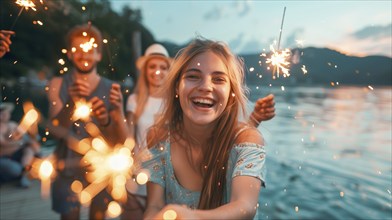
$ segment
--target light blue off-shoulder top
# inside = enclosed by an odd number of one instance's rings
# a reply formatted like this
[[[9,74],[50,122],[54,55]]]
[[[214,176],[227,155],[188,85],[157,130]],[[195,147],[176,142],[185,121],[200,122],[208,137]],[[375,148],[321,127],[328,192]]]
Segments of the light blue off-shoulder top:
[[[172,164],[170,150],[170,141],[166,140],[157,144],[153,148],[149,149],[151,158],[143,163],[143,167],[149,171],[150,175],[149,181],[160,185],[164,188],[166,204],[178,204],[185,205],[192,209],[196,209],[198,205],[200,195],[200,191],[192,191],[185,188],[180,185],[175,176]],[[265,186],[265,150],[263,146],[253,143],[240,143],[233,146],[230,153],[226,175],[226,184],[224,198],[224,203],[228,203],[230,201],[231,193],[231,184],[234,177],[239,176],[251,176],[260,179],[263,187]],[[257,219],[258,214],[256,212],[255,219]]]

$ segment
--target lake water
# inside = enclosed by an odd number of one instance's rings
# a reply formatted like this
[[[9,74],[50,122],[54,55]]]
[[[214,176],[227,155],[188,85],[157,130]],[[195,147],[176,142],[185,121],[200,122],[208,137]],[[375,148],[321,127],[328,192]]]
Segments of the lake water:
[[[260,88],[252,87],[251,101],[273,92],[276,99],[276,116],[273,120],[262,123],[261,129],[267,144],[267,171],[266,188],[262,190],[262,196],[260,204],[261,218],[266,219],[392,219],[392,168],[391,105],[392,87],[370,89],[365,87],[332,87],[328,88],[306,87],[298,87],[274,88],[266,87]]]

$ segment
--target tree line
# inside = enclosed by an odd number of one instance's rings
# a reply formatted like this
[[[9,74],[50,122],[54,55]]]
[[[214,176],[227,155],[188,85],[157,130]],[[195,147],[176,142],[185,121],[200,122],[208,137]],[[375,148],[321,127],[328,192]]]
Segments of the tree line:
[[[59,75],[64,66],[70,66],[69,64],[59,65],[59,59],[63,59],[67,63],[66,55],[61,52],[65,47],[65,37],[69,29],[76,25],[90,22],[101,30],[104,38],[109,42],[103,45],[103,58],[98,67],[98,71],[103,75],[110,79],[119,81],[124,80],[127,76],[132,77],[134,81],[137,75],[135,65],[135,61],[142,51],[155,42],[153,35],[141,24],[142,20],[142,12],[138,9],[132,9],[126,6],[119,12],[114,11],[109,0],[90,0],[86,1],[76,0],[53,0],[43,1],[43,4],[36,0],[34,2],[36,11],[29,9],[22,9],[14,1],[8,0],[0,1],[0,29],[10,29],[13,25],[13,29],[16,33],[12,38],[11,52],[5,55],[0,61],[1,79],[13,79],[27,75],[29,71],[33,70],[38,71],[44,67],[50,70],[54,75]]]

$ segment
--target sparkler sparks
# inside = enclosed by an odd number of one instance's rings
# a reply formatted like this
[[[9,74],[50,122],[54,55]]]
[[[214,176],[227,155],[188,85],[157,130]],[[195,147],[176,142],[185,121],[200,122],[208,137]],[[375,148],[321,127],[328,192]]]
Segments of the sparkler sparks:
[[[291,55],[291,50],[287,49],[280,51],[280,44],[283,27],[284,20],[286,8],[285,6],[284,9],[281,25],[278,43],[277,44],[277,49],[275,50],[274,46],[270,44],[270,49],[272,53],[270,58],[267,58],[266,61],[267,64],[271,64],[274,68],[273,67],[273,72],[272,74],[274,78],[275,76],[275,72],[277,73],[277,77],[279,77],[280,72],[282,72],[284,77],[286,77],[290,76],[289,72],[289,68],[290,62],[287,60],[289,59]],[[266,54],[262,54],[263,57]]]
[[[93,147],[86,153],[83,159],[93,171],[87,173],[86,178],[91,184],[81,191],[80,197],[82,204],[88,204],[95,195],[105,188],[106,188],[110,191],[113,198],[120,201],[125,201],[126,197],[126,187],[125,189],[126,180],[130,178],[130,170],[133,164],[133,160],[130,149],[126,146],[116,147],[112,150],[109,146],[96,148],[92,142]]]
[[[28,10],[30,8],[35,11],[36,11],[35,4],[30,0],[16,0],[16,2],[15,3],[23,8],[24,6],[24,9]]]
[[[88,120],[90,115],[91,109],[91,104],[86,102],[85,100],[80,100],[80,101],[75,103],[75,109],[74,113],[72,117],[72,120],[75,121],[79,119],[84,120]]]
[[[21,8],[15,20],[11,26],[9,30],[13,30],[13,28],[14,28],[17,21],[23,11],[23,9],[29,10],[30,8],[35,11],[36,11],[35,6],[35,4],[30,0],[16,0],[16,2],[15,3],[20,6],[21,6]]]
[[[289,68],[290,62],[288,61],[289,57],[290,59],[291,53],[289,49],[282,50],[284,51],[274,50],[276,49],[272,46],[274,45],[270,45],[270,50],[271,48],[272,53],[271,57],[266,59],[266,63],[269,64],[270,64],[274,67],[273,76],[276,70],[277,76],[278,78],[281,71],[282,72],[284,77],[286,77],[290,76],[289,72]]]
[[[82,44],[80,44],[80,48],[82,48],[83,52],[87,53],[88,52],[91,50],[92,50],[93,46],[95,48],[97,48],[97,44],[93,42],[95,42],[95,39],[93,38],[89,38],[91,39],[87,42]]]

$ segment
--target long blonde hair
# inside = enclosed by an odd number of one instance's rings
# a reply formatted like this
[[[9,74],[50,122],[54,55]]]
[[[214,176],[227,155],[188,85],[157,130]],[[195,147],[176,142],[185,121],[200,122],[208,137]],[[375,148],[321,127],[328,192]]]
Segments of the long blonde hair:
[[[140,71],[139,80],[138,78],[137,83],[134,90],[134,94],[136,94],[136,107],[134,115],[134,124],[138,124],[137,123],[141,115],[144,111],[145,106],[149,96],[149,84],[146,71],[149,60],[148,59],[145,63],[145,64],[141,70]]]
[[[200,168],[203,178],[203,182],[199,204],[199,209],[210,209],[215,208],[221,205],[223,201],[227,166],[230,151],[234,143],[234,137],[237,129],[239,113],[245,114],[245,108],[247,101],[247,89],[244,83],[244,70],[243,61],[234,55],[225,43],[198,38],[191,43],[177,54],[164,83],[162,90],[165,94],[165,99],[164,104],[165,108],[162,116],[155,125],[155,131],[164,130],[168,129],[171,132],[181,135],[183,127],[183,113],[178,98],[176,98],[176,89],[184,69],[195,56],[205,52],[210,51],[219,56],[226,66],[228,71],[228,76],[230,80],[231,92],[226,108],[218,119],[215,129],[214,135],[210,137],[210,146],[207,146],[208,152],[203,152],[203,159]],[[166,133],[162,132],[155,132],[147,142],[149,148],[158,142],[165,139]]]

